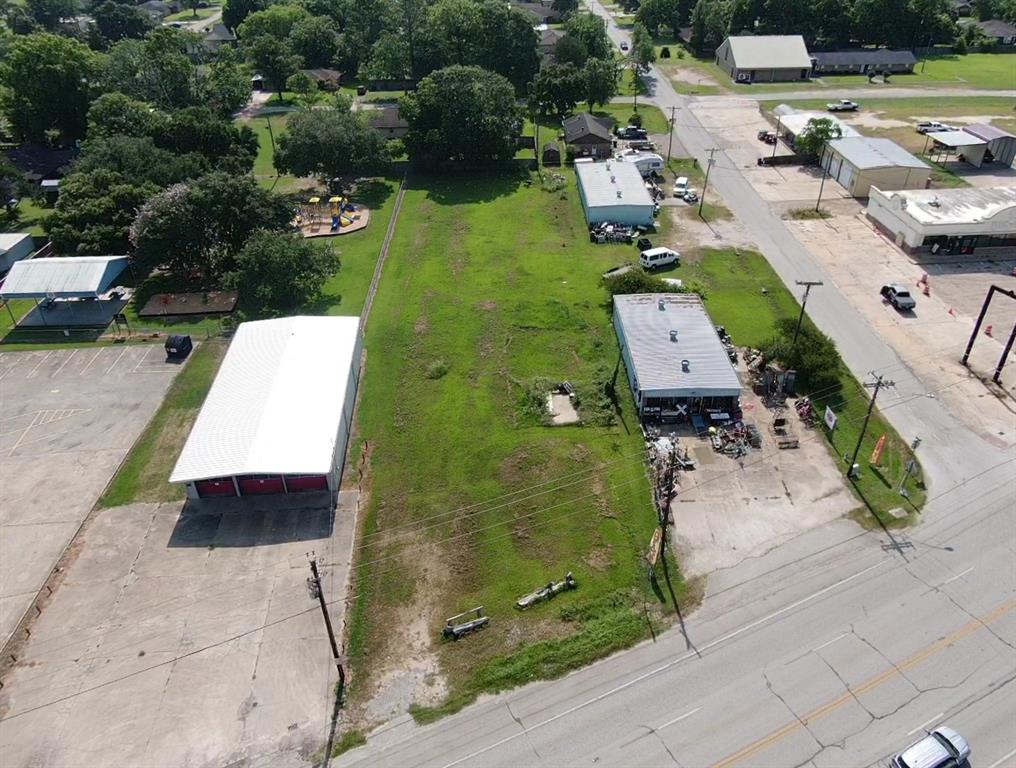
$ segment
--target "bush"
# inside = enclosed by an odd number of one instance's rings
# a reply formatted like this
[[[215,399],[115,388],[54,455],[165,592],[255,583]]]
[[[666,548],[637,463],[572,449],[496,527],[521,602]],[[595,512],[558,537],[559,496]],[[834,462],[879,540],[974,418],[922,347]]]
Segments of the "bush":
[[[619,275],[602,278],[601,282],[611,296],[621,294],[654,293],[683,293],[690,292],[689,288],[683,286],[679,288],[654,275],[645,272],[641,267],[636,266],[629,271]]]
[[[776,322],[776,335],[761,346],[766,358],[777,360],[789,368],[797,371],[800,389],[814,393],[823,390],[834,390],[840,385],[842,370],[842,363],[833,341],[819,330],[807,319],[802,325],[796,347],[793,343],[795,330],[797,322],[796,318],[782,318]]]
[[[642,116],[636,111],[628,119],[628,125],[636,126],[637,127],[641,127],[643,122]]]
[[[660,54],[660,58],[665,58],[663,59],[671,58],[671,52],[669,48],[665,46],[661,49]]]
[[[447,374],[449,367],[447,363],[444,360],[440,359],[434,361],[428,365],[425,374],[427,379],[436,380],[442,378]]]

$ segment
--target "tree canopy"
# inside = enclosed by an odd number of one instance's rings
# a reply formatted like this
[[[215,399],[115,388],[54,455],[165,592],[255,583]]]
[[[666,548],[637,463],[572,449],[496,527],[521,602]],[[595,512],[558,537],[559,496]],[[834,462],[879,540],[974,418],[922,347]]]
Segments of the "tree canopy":
[[[794,143],[795,150],[801,154],[814,156],[819,159],[828,141],[841,137],[842,131],[841,126],[829,118],[811,118],[795,138]]]
[[[553,115],[563,117],[573,110],[577,103],[585,99],[586,93],[586,80],[581,69],[570,63],[552,63],[544,66],[535,78],[532,88],[532,98],[537,111],[542,115]]]
[[[415,92],[407,95],[400,101],[400,111],[410,125],[404,142],[411,158],[431,165],[453,160],[474,164],[506,161],[514,157],[516,144],[522,122],[511,83],[501,76],[475,66],[451,66],[435,72],[422,79]]]
[[[351,112],[348,101],[339,103],[339,108],[297,112],[290,117],[286,132],[279,137],[275,163],[280,173],[290,173],[300,176],[315,176],[325,179],[351,174],[361,174],[381,171],[392,160],[385,142],[379,133],[371,128],[363,114]]]

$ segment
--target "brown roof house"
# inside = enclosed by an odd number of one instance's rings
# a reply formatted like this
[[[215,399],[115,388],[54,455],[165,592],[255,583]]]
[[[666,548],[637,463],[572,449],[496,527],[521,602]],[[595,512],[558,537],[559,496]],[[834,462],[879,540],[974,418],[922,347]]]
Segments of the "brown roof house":
[[[406,135],[409,126],[407,121],[401,118],[398,106],[370,110],[369,125],[388,139],[401,139]]]
[[[573,149],[568,153],[577,157],[590,157],[606,159],[612,157],[612,138],[610,130],[611,120],[598,118],[588,113],[581,113],[563,121],[563,126],[566,144]]]

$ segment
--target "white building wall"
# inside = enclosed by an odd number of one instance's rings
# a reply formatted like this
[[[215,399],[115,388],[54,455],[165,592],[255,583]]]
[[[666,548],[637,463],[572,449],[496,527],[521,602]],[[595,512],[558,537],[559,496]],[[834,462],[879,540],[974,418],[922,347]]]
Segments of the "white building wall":
[[[1004,210],[987,220],[968,223],[951,223],[939,224],[920,222],[909,215],[903,205],[903,197],[892,197],[892,191],[884,192],[876,187],[871,187],[867,215],[889,232],[898,245],[913,248],[920,247],[926,238],[938,236],[991,235],[996,236],[1009,235],[1016,231],[1016,209]]]
[[[627,205],[621,204],[617,205],[586,207],[587,222],[591,224],[608,222],[625,224],[649,226],[653,224],[653,205]]]

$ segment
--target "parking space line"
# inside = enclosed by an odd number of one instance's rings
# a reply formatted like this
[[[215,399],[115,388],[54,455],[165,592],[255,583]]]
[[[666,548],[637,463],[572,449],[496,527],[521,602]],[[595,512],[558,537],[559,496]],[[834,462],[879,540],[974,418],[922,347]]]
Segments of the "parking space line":
[[[990,768],[999,768],[1005,761],[1014,756],[1016,756],[1016,747],[1014,749],[987,767]]]
[[[123,357],[127,351],[127,347],[124,347],[120,353],[109,367],[105,371],[104,375],[108,375],[112,372],[115,367]]]
[[[21,353],[25,356],[16,356],[13,363],[4,370],[2,374],[0,374],[0,381],[11,373],[18,368],[23,360],[28,360],[30,356],[35,354],[33,353]]]
[[[24,428],[19,438],[11,448],[8,455],[13,456],[18,447],[19,447],[31,429],[35,426],[40,414],[45,412],[40,411],[35,414],[32,420],[27,427]]]
[[[64,360],[56,370],[51,374],[51,378],[56,377],[70,361],[76,354],[80,350],[74,349]]]
[[[145,353],[134,368],[132,372],[138,372],[138,368],[146,361],[147,357],[151,350],[151,345],[145,348]]]
[[[30,378],[34,376],[38,370],[47,359],[53,354],[52,350],[47,352],[43,356],[29,372],[25,378]]]
[[[103,349],[99,349],[93,357],[79,373],[79,375],[84,375],[99,356]]]
[[[923,730],[929,725],[933,723],[939,719],[944,716],[944,711],[934,716],[920,725],[910,731],[905,735],[910,736],[922,730]]]

